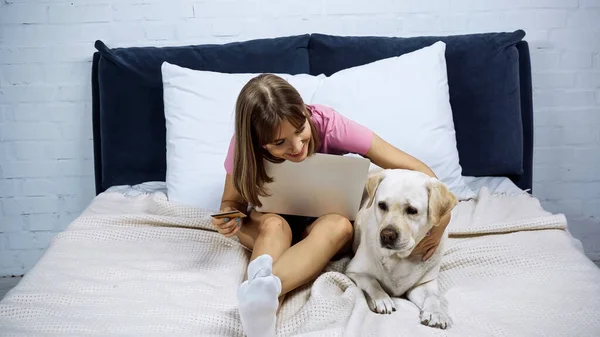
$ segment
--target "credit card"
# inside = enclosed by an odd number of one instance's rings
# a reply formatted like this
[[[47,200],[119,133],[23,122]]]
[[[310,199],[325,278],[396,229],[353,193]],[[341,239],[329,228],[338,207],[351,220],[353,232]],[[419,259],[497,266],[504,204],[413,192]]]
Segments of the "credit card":
[[[247,216],[247,215],[239,211],[235,210],[234,211],[230,211],[212,214],[211,217],[216,218],[214,219],[231,218],[243,218]]]

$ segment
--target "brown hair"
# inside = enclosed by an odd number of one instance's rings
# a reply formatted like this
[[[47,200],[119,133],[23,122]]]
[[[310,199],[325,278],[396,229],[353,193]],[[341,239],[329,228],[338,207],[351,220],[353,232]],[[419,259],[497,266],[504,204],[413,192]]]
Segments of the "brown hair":
[[[237,99],[235,111],[235,149],[233,175],[234,185],[245,201],[258,208],[262,205],[257,197],[269,195],[264,185],[273,181],[266,173],[263,159],[276,163],[282,163],[284,159],[273,157],[263,146],[273,142],[283,121],[287,121],[295,127],[300,128],[308,118],[312,134],[308,149],[308,155],[313,154],[319,146],[317,134],[314,124],[309,117],[312,113],[305,104],[301,96],[294,87],[281,77],[271,74],[261,74],[251,79],[242,89]]]

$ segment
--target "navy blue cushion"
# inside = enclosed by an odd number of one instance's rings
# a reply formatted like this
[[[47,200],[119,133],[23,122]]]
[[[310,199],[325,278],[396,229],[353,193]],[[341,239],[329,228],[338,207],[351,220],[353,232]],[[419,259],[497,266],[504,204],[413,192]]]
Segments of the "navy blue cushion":
[[[210,45],[171,47],[139,47],[110,49],[100,41],[96,41],[97,52],[94,57],[93,87],[95,123],[94,131],[97,191],[100,192],[113,185],[141,183],[147,181],[164,181],[166,169],[166,136],[163,100],[161,65],[164,61],[191,69],[230,73],[252,72],[257,73],[267,72],[296,74],[309,72],[308,54],[307,50],[310,34],[268,39],[261,39],[218,45]]]
[[[411,52],[430,45],[440,40],[446,43],[446,56],[450,98],[456,132],[457,144],[463,175],[478,176],[509,175],[519,175],[523,173],[523,130],[521,116],[519,65],[519,54],[515,45],[525,37],[524,31],[518,30],[514,32],[474,34],[450,36],[402,37],[336,36],[320,34],[313,34],[309,43],[310,73],[314,75],[323,74],[330,75],[340,70]]]

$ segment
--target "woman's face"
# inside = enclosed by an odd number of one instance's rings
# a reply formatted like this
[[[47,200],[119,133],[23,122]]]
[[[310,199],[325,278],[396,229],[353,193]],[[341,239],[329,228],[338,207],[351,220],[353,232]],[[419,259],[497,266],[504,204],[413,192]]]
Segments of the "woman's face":
[[[307,157],[308,147],[311,137],[311,129],[307,118],[304,125],[297,129],[290,123],[284,120],[278,134],[272,143],[265,145],[265,147],[269,153],[275,157],[280,158],[294,162],[301,162]]]

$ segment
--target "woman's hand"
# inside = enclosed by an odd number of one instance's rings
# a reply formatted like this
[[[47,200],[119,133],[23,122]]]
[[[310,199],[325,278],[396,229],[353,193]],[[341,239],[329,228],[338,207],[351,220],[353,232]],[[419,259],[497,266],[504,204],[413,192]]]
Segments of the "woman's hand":
[[[426,261],[433,255],[437,248],[445,231],[450,219],[450,213],[449,213],[442,217],[438,226],[434,226],[426,237],[421,240],[411,253],[411,256],[423,255],[422,261]]]
[[[228,218],[218,219],[212,218],[212,225],[216,228],[218,232],[227,237],[231,237],[235,235],[240,229],[242,221],[242,218],[236,218],[232,219]],[[236,211],[236,209],[231,207],[225,207],[220,210],[220,212]]]
[[[430,177],[437,178],[434,172],[423,162],[409,154],[397,148],[381,138],[377,134],[373,134],[373,138],[371,146],[366,155],[374,164],[384,169],[407,169],[422,172]],[[411,254],[411,256],[415,256],[419,255],[423,256],[423,261],[429,259],[435,252],[450,220],[450,212],[440,219],[440,223],[432,228],[428,235],[420,241]]]

